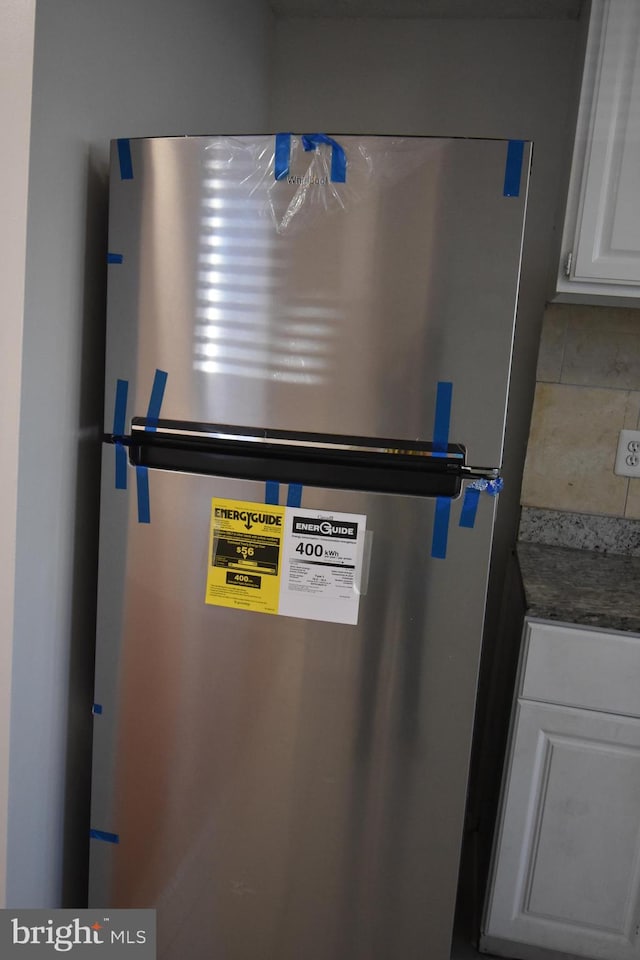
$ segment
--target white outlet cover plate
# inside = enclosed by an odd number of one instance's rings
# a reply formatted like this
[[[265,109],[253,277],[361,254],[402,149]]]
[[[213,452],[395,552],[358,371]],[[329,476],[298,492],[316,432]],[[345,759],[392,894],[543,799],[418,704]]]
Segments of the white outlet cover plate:
[[[623,430],[620,431],[614,469],[616,475],[631,477],[640,477],[640,431],[632,430]],[[636,463],[632,464],[627,463],[628,457],[635,457]]]

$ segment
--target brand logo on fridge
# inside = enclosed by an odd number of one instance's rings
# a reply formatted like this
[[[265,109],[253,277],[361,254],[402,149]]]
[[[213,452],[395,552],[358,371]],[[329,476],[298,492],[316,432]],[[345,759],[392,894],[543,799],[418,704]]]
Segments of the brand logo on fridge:
[[[328,182],[328,177],[296,176],[288,176],[287,179],[288,184],[302,186],[318,185],[325,186]]]
[[[52,946],[56,952],[69,952],[76,946],[118,944],[131,946],[147,944],[147,932],[143,930],[112,929],[103,925],[109,923],[109,918],[105,918],[102,924],[97,920],[91,925],[81,923],[77,917],[67,924],[56,924],[50,919],[44,924],[29,926],[22,923],[14,916],[11,920],[12,942],[15,946],[31,945]]]
[[[263,512],[255,512],[219,507],[215,507],[215,517],[218,519],[224,519],[238,521],[242,521],[249,531],[254,525],[259,524],[278,526],[282,526],[282,517],[277,515]]]
[[[293,522],[293,533],[296,534],[318,535],[318,536],[353,540],[357,539],[358,525],[350,522],[329,520],[316,520],[300,517],[294,517]]]

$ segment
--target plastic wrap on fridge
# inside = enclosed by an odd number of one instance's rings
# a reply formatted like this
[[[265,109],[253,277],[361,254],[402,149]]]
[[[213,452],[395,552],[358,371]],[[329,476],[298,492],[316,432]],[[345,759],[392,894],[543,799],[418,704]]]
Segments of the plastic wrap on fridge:
[[[220,182],[224,181],[226,173],[240,189],[248,202],[255,204],[264,216],[271,219],[275,230],[280,234],[309,226],[318,215],[348,210],[359,203],[369,191],[383,189],[403,178],[431,158],[434,152],[443,147],[445,142],[438,140],[424,141],[416,138],[331,136],[322,133],[300,134],[285,133],[259,137],[215,137],[207,147],[207,166],[215,171]]]

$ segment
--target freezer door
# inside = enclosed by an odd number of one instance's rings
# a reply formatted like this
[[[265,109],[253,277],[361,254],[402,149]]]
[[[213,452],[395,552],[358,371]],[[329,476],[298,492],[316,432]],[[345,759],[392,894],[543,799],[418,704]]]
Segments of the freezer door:
[[[313,173],[323,161],[330,176],[331,147],[321,146],[315,151],[293,150],[289,176],[274,180],[274,137],[148,139],[114,143],[112,162],[105,432],[112,432],[117,380],[129,382],[128,418],[147,414],[156,369],[168,374],[161,415],[172,420],[427,441],[433,437],[437,382],[452,382],[451,440],[467,445],[469,463],[498,467],[501,459],[530,155],[529,145],[486,140],[336,136],[347,160],[346,182],[315,185]]]
[[[159,960],[425,960],[448,960],[455,900],[493,509],[487,497],[472,531],[452,525],[446,561],[430,559],[434,500],[304,488],[304,508],[366,515],[370,549],[369,574],[363,579],[357,626],[229,609],[205,604],[212,497],[264,502],[264,484],[150,470],[150,523],[139,523],[133,469],[129,470],[129,492],[113,487],[115,447],[104,447],[93,786],[90,902],[97,907],[158,907]]]

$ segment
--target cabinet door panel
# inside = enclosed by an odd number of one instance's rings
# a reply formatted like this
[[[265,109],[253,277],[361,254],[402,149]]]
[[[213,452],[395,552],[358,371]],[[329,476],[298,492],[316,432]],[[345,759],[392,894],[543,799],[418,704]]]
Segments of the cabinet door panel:
[[[640,839],[640,721],[636,719],[519,700],[515,733],[486,929],[487,935],[593,958],[628,960],[640,957],[639,923]]]
[[[604,6],[599,48],[591,45],[587,56],[598,56],[597,76],[589,128],[584,170],[580,214],[577,225],[573,277],[577,280],[595,280],[616,283],[640,283],[640,5],[634,0],[614,0]],[[594,18],[599,9],[594,6]]]
[[[526,652],[520,695],[526,700],[553,703],[609,713],[640,717],[640,636],[632,633],[616,633],[571,626],[558,623],[544,623],[529,621],[525,628]]]

